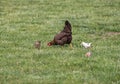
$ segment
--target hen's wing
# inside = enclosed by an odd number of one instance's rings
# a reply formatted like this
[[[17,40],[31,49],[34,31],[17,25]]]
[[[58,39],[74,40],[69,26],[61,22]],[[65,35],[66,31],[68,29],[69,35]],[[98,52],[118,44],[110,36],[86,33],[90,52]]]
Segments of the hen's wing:
[[[66,33],[62,32],[61,32],[55,36],[54,39],[55,40],[59,40],[66,36]]]
[[[55,43],[58,45],[63,45],[67,43],[67,37],[63,37],[63,38],[55,40]]]

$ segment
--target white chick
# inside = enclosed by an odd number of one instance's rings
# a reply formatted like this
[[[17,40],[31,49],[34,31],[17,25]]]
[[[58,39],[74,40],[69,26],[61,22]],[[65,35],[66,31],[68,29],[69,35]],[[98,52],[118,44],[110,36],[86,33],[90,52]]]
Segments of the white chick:
[[[90,48],[91,47],[91,43],[82,42],[81,45],[86,48]]]

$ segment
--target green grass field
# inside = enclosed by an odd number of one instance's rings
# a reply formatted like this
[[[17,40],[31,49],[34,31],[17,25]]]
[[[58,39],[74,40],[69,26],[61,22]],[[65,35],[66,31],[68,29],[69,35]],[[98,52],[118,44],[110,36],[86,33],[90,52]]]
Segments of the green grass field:
[[[0,84],[120,84],[120,0],[50,0],[0,0]],[[47,43],[52,40],[55,34],[59,32],[63,29],[65,20],[69,20],[72,26],[73,38],[72,42],[73,46],[73,49],[70,48],[69,45],[62,46],[57,46],[47,47]],[[89,50],[83,48],[80,44],[83,41],[88,42],[92,42],[92,49],[91,47],[92,57],[85,57],[85,53]],[[36,40],[39,40],[43,43],[40,50],[35,49],[33,45]]]

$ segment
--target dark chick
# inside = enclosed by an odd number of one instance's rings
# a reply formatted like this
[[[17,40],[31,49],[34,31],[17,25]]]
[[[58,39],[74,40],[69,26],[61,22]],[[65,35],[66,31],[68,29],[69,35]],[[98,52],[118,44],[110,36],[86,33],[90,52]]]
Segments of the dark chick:
[[[40,49],[41,45],[41,41],[35,41],[35,45],[34,43],[35,48]]]
[[[59,33],[57,35],[56,34],[54,38],[50,43],[49,41],[48,46],[55,45],[59,45],[70,44],[72,40],[72,33],[71,29],[72,31],[71,23],[70,25],[69,21],[66,20],[65,23],[64,29]]]

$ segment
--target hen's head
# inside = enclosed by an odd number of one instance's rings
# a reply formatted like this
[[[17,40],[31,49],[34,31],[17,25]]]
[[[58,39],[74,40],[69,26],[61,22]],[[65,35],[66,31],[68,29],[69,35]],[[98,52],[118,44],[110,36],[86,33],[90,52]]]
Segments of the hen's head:
[[[54,41],[52,41],[46,44],[49,46],[51,46],[55,44]]]
[[[52,44],[50,42],[46,45],[51,46]]]

